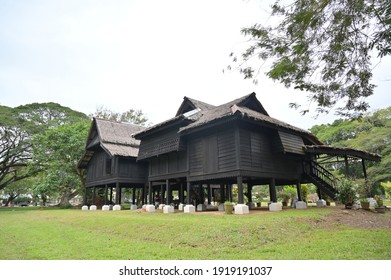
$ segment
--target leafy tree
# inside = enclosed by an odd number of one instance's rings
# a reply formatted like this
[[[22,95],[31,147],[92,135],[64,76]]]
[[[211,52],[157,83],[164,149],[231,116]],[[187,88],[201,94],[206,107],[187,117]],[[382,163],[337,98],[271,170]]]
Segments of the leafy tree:
[[[40,135],[44,134],[46,130],[65,124],[69,124],[78,121],[88,121],[89,119],[86,115],[55,103],[34,103],[13,108],[4,106],[0,106],[0,190],[4,189],[10,184],[36,175],[40,170],[41,164],[33,164],[32,159],[32,137],[36,134]]]
[[[121,113],[116,112],[108,109],[103,106],[99,106],[101,107],[98,107],[95,113],[90,115],[90,117],[95,117],[108,120],[120,122],[126,122],[144,126],[146,125],[148,120],[147,118],[141,110],[137,110],[131,109],[125,112]]]
[[[30,133],[30,134],[41,133],[50,128],[57,127],[61,125],[74,123],[81,121],[88,121],[89,119],[85,114],[60,105],[60,104],[49,102],[51,103],[35,103],[19,106],[14,109],[14,115],[19,121]]]
[[[35,187],[36,193],[46,196],[58,196],[60,199],[60,205],[65,205],[69,204],[69,200],[82,192],[85,180],[85,170],[81,170],[77,168],[77,164],[84,152],[85,138],[88,132],[89,126],[89,122],[78,122],[78,123],[62,125],[48,130],[43,134],[35,135],[33,139],[34,146],[33,153],[34,154],[33,161],[40,165],[43,175]]]
[[[368,167],[367,171],[369,179],[377,187],[372,189],[372,193],[379,191],[380,182],[391,181],[391,119],[391,107],[376,111],[366,115],[360,119],[337,120],[330,124],[311,127],[310,131],[318,137],[319,139],[327,144],[339,147],[345,147],[364,150],[382,155],[382,161],[375,163],[371,162],[367,162]],[[349,169],[350,174],[357,178],[362,177],[362,171],[361,162],[350,164]],[[342,163],[340,166],[334,165],[341,168],[341,173],[345,172]]]
[[[317,102],[317,113],[326,113],[340,101],[344,103],[342,107],[337,108],[337,113],[346,116],[359,116],[370,107],[364,99],[373,94],[374,86],[371,82],[372,74],[371,58],[374,54],[381,58],[391,54],[391,0],[295,0],[289,4],[284,5],[277,1],[272,5],[271,20],[277,19],[278,24],[269,26],[258,24],[242,29],[242,33],[250,39],[251,45],[241,53],[239,59],[237,54],[231,53],[234,63],[239,63],[239,69],[245,78],[256,79],[260,69],[256,70],[258,66],[254,67],[251,61],[255,60],[257,66],[259,60],[270,61],[271,65],[268,71],[267,76],[282,83],[286,86],[308,92],[308,97],[311,102]],[[303,109],[302,114],[308,113],[308,109]],[[292,107],[301,107],[297,104],[291,104]]]
[[[9,184],[2,190],[3,195],[4,197],[5,194],[6,198],[5,206],[9,206],[7,205],[12,202],[16,199],[23,195],[29,194],[31,186],[33,183],[30,178],[22,180],[13,182]]]
[[[0,125],[0,191],[10,184],[31,176],[32,173],[27,169],[28,163],[31,158],[31,143],[28,134],[19,126]]]

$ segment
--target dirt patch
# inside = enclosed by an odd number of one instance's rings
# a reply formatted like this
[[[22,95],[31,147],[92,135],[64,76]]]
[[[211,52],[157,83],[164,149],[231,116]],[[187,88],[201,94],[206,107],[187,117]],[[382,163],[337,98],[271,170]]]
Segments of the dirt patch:
[[[385,214],[381,214],[376,212],[360,209],[352,210],[354,209],[348,210],[341,207],[330,207],[330,214],[324,217],[321,222],[322,226],[328,227],[338,224],[344,225],[357,228],[370,229],[391,229],[391,211],[387,210]]]

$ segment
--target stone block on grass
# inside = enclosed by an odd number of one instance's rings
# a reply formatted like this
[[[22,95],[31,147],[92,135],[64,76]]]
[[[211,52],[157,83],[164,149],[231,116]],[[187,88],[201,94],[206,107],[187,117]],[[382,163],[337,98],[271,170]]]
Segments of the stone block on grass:
[[[316,207],[321,208],[322,207],[326,207],[326,201],[322,199],[318,200],[316,203]]]
[[[146,205],[145,209],[147,213],[148,212],[155,212],[156,210],[154,205]]]
[[[83,205],[85,206],[82,206],[81,210],[83,211],[87,211],[88,210],[88,206],[87,205]]]
[[[269,211],[273,212],[282,211],[282,204],[280,203],[270,203],[269,206]]]
[[[191,213],[195,212],[195,206],[191,205],[186,205],[184,208],[184,213]]]
[[[181,211],[183,211],[185,205],[181,203],[178,205],[178,210]]]
[[[163,213],[167,214],[172,213],[174,213],[174,207],[170,205],[167,205],[163,207]]]
[[[295,208],[298,209],[306,209],[307,207],[307,206],[306,202],[302,201],[297,201],[295,205]]]
[[[130,210],[137,210],[137,205],[133,205],[133,203],[130,207]]]
[[[197,207],[197,211],[206,211],[206,208],[205,204],[198,204]]]
[[[234,214],[241,215],[245,214],[249,214],[249,207],[247,205],[243,204],[237,204],[234,208]]]
[[[91,205],[89,209],[89,210],[94,211],[98,210],[97,209],[97,206],[95,205]]]

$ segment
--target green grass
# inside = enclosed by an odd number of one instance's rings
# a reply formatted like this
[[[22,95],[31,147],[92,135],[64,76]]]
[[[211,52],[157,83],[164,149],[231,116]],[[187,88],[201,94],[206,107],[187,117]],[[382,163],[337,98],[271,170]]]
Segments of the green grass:
[[[323,217],[329,214],[329,209],[286,210],[277,213],[267,212],[240,216],[236,215],[217,215],[213,213],[193,214],[174,213],[169,215],[160,213],[139,213],[132,211],[84,211],[72,209],[54,209],[15,208],[11,209],[0,209],[0,259],[29,260],[38,260],[47,259],[51,260],[82,259],[100,260],[109,259],[117,260],[136,259],[146,260],[157,259],[291,259],[391,259],[391,230],[377,230],[353,228],[338,224],[325,226]],[[384,214],[391,218],[391,212]]]

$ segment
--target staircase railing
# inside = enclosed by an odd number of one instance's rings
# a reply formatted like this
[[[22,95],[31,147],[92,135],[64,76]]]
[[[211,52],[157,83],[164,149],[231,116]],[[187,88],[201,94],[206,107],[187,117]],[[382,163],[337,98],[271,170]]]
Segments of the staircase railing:
[[[305,168],[307,175],[314,176],[318,178],[334,189],[338,191],[338,180],[333,174],[323,167],[314,161],[309,161],[311,162],[306,162],[307,166],[307,168]],[[307,173],[309,170],[309,174]]]

